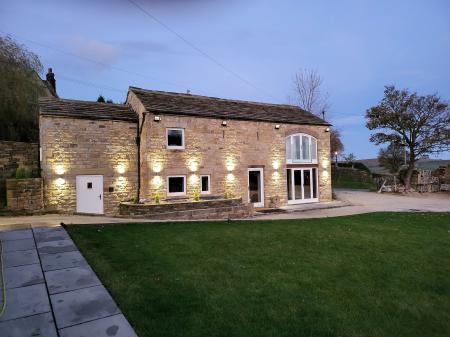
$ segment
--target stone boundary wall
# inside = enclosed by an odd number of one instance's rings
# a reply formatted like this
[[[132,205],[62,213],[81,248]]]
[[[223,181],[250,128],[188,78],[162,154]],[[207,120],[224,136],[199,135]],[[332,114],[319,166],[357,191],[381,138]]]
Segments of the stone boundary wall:
[[[122,216],[155,219],[161,220],[164,219],[189,220],[198,219],[214,219],[245,218],[253,216],[253,205],[243,203],[241,198],[234,198],[232,199],[209,200],[199,201],[191,201],[156,204],[135,204],[127,202],[120,204],[120,213]]]
[[[373,178],[372,178],[371,174],[365,171],[354,168],[346,167],[339,167],[336,169],[333,164],[331,172],[332,172],[332,181],[342,180],[349,181],[367,182],[368,183],[373,182]]]
[[[6,179],[7,201],[7,208],[12,211],[24,211],[32,213],[37,213],[43,211],[43,182],[42,178],[31,178],[27,179]]]
[[[15,177],[16,169],[20,166],[26,167],[32,170],[34,176],[39,176],[39,144],[35,143],[30,143],[0,140],[0,204],[6,202],[6,180]]]

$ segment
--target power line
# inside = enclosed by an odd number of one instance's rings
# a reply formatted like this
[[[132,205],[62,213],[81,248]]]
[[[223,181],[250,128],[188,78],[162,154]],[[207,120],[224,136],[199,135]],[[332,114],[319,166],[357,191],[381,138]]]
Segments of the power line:
[[[238,79],[249,86],[266,95],[271,97],[280,103],[280,100],[264,90],[255,85],[240,75],[236,72],[226,66],[204,51],[188,40],[169,26],[160,20],[133,0],[126,0],[133,5],[153,20],[177,37],[193,49],[218,66]]]

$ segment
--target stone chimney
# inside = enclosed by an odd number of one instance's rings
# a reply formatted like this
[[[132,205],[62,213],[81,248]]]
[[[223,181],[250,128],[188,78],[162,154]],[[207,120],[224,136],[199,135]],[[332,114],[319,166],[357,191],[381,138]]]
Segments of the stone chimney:
[[[48,68],[48,73],[46,74],[46,78],[47,82],[51,85],[55,94],[56,94],[56,85],[55,76],[53,72],[52,73],[52,68]]]

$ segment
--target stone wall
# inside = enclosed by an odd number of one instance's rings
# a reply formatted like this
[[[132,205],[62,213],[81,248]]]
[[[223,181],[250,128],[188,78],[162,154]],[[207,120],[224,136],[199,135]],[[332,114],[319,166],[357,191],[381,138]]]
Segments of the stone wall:
[[[0,141],[0,203],[6,203],[6,179],[15,177],[16,169],[20,166],[26,167],[32,171],[34,176],[39,176],[39,169],[38,165],[39,155],[39,147],[37,143],[28,143],[9,141]]]
[[[92,120],[61,117],[40,116],[40,140],[42,148],[42,160],[41,165],[44,182],[44,204],[47,211],[76,212],[76,175],[103,175],[103,187],[104,213],[110,215],[118,214],[120,202],[127,200],[136,194],[137,184],[137,147],[135,141],[137,125],[133,122],[102,120]]]
[[[156,219],[174,219],[181,220],[204,219],[212,219],[245,218],[253,216],[253,204],[243,203],[241,198],[235,199],[227,199],[177,202],[156,204],[136,204],[127,202],[120,205],[120,215],[128,217],[138,217]]]
[[[319,171],[319,201],[331,201],[331,184],[329,150],[329,134],[324,126],[281,124],[279,129],[275,129],[276,123],[236,120],[227,120],[227,126],[223,128],[221,119],[170,115],[161,115],[161,122],[154,121],[154,115],[147,114],[143,128],[141,151],[141,197],[151,199],[157,192],[162,198],[166,197],[166,176],[171,175],[185,175],[187,179],[187,194],[191,196],[199,187],[199,175],[211,175],[211,193],[222,195],[227,191],[236,197],[242,197],[244,202],[248,202],[248,167],[264,167],[265,206],[269,206],[271,198],[278,197],[281,205],[287,204],[287,195],[285,145],[285,137],[291,133],[302,132],[316,136],[318,143],[318,164],[309,166],[317,166]],[[185,150],[166,150],[166,131],[167,127],[183,128],[185,132]],[[128,94],[128,101],[140,115],[141,121],[143,108],[132,92]]]
[[[12,211],[22,211],[34,213],[42,211],[43,207],[43,183],[41,178],[31,178],[27,179],[6,179],[7,199],[7,208]]]

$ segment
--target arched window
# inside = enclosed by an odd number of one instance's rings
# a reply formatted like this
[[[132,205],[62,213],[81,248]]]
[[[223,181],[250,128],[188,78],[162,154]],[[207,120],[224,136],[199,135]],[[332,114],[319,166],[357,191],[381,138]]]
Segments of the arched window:
[[[317,142],[316,138],[306,134],[294,134],[286,137],[286,157],[287,163],[317,163]]]

